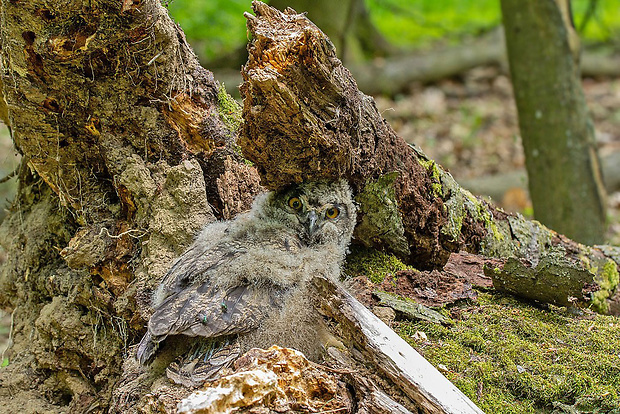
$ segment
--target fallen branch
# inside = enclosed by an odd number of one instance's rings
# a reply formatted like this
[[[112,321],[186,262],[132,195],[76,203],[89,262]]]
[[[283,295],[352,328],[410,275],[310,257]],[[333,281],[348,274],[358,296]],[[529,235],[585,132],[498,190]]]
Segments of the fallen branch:
[[[319,304],[321,313],[336,321],[347,349],[358,349],[365,357],[365,361],[372,361],[380,377],[388,379],[425,412],[432,413],[483,413],[466,396],[383,322],[345,290],[324,278],[314,278],[313,283],[317,296],[321,299]]]
[[[504,173],[487,175],[468,179],[458,180],[460,185],[477,195],[481,195],[488,196],[495,201],[501,203],[504,195],[507,191],[514,188],[527,189],[527,172],[522,168]],[[620,151],[616,151],[600,158],[606,189],[608,193],[620,191]]]

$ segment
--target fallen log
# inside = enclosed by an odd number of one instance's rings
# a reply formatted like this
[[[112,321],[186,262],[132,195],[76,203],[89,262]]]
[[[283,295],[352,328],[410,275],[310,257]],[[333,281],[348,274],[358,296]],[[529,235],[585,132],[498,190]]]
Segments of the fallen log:
[[[384,120],[371,97],[365,95],[359,90],[353,77],[337,58],[330,40],[303,15],[289,9],[282,13],[259,2],[253,2],[256,17],[246,13],[251,39],[248,62],[242,70],[244,81],[242,88],[244,125],[239,143],[246,158],[254,162],[264,184],[270,188],[278,188],[293,182],[346,177],[354,188],[360,211],[360,219],[355,235],[358,242],[393,253],[420,268],[440,268],[445,264],[450,254],[461,250],[493,257],[515,258],[539,275],[536,265],[543,261],[558,267],[552,286],[565,286],[564,290],[552,297],[555,304],[589,306],[603,313],[609,312],[611,300],[618,284],[618,262],[615,248],[601,249],[578,244],[556,233],[535,221],[529,221],[518,215],[510,215],[474,197],[420,150],[405,143]],[[502,281],[509,268],[491,273],[499,289],[507,286]],[[520,289],[516,294],[540,301],[541,296],[532,297],[533,289]],[[539,289],[556,289],[539,285]]]
[[[506,45],[503,28],[501,26],[479,37],[465,41],[461,44],[436,47],[431,50],[390,56],[385,58],[379,58],[367,63],[359,63],[350,67],[350,71],[354,74],[360,89],[368,94],[383,94],[392,95],[407,89],[414,82],[430,83],[461,74],[470,69],[476,67],[492,65],[507,69]],[[582,54],[580,61],[581,65],[581,76],[586,77],[607,77],[620,75],[620,56],[607,54],[586,49]]]

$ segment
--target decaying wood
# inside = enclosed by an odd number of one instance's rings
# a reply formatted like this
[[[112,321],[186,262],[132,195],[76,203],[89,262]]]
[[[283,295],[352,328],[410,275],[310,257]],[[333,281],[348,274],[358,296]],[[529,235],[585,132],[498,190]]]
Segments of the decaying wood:
[[[249,61],[242,70],[245,81],[241,88],[244,99],[243,116],[245,120],[240,145],[245,156],[255,163],[264,183],[271,189],[306,180],[347,178],[357,191],[361,211],[366,213],[357,234],[369,244],[381,248],[387,247],[423,267],[444,265],[451,251],[458,250],[459,240],[439,232],[447,222],[448,216],[442,200],[434,196],[432,170],[419,163],[419,155],[393,131],[379,113],[373,99],[361,93],[350,74],[337,58],[330,40],[308,19],[291,11],[282,13],[261,3],[254,2],[256,17],[248,15],[248,27],[253,36],[249,49]],[[462,220],[468,232],[482,235],[482,230],[471,220]],[[383,215],[375,216],[375,211],[382,211]]]
[[[469,399],[401,338],[350,294],[339,286],[323,278],[313,278],[313,284],[320,301],[319,306],[324,315],[335,320],[338,324],[338,329],[348,349],[356,349],[364,355],[366,361],[371,361],[382,377],[386,378],[394,384],[424,412],[433,413],[483,413]]]
[[[378,111],[372,99],[359,91],[352,76],[337,58],[328,38],[304,16],[289,10],[283,14],[259,2],[253,2],[255,16],[247,15],[249,29],[253,36],[249,49],[249,59],[242,71],[244,80],[241,90],[244,101],[243,112],[245,120],[240,144],[245,156],[254,162],[266,185],[274,189],[294,182],[326,178],[347,177],[354,186],[360,206],[361,219],[356,234],[358,242],[390,251],[421,268],[444,266],[451,252],[462,250],[496,257],[515,258],[538,274],[537,263],[549,261],[559,268],[552,286],[565,286],[558,303],[564,305],[575,303],[593,307],[601,312],[609,312],[610,299],[618,284],[617,256],[602,250],[581,245],[561,236],[537,222],[507,214],[476,198],[458,185],[454,179],[419,150],[406,144],[389,126]],[[492,274],[501,289],[506,270],[498,269]],[[571,282],[575,268],[579,269],[579,283]],[[516,293],[530,298],[530,289]]]
[[[101,0],[84,5],[81,1],[0,2],[0,15],[2,98],[0,116],[11,127],[16,148],[23,156],[19,190],[12,212],[0,226],[0,242],[8,254],[0,273],[0,307],[14,309],[13,347],[5,355],[11,363],[0,371],[0,399],[20,408],[18,412],[99,412],[105,410],[121,372],[122,362],[128,346],[142,333],[149,310],[150,290],[205,223],[247,208],[253,196],[261,191],[256,172],[243,160],[235,143],[240,107],[226,95],[211,73],[201,67],[184,37],[158,0],[126,1]],[[49,402],[42,396],[54,396]]]
[[[256,172],[241,159],[234,139],[240,115],[210,73],[200,67],[180,32],[157,0],[144,0],[138,3],[102,1],[85,10],[80,2],[2,2],[2,87],[15,142],[24,159],[15,212],[1,223],[0,238],[9,255],[0,275],[0,305],[15,309],[13,341],[9,366],[0,370],[0,398],[9,401],[8,412],[100,412],[175,411],[177,401],[189,392],[166,382],[162,374],[173,353],[162,350],[158,361],[148,368],[138,365],[129,348],[140,335],[149,312],[149,294],[176,255],[180,254],[200,227],[217,216],[229,217],[245,207],[258,187]],[[357,385],[371,412],[407,411],[399,402],[358,378]]]

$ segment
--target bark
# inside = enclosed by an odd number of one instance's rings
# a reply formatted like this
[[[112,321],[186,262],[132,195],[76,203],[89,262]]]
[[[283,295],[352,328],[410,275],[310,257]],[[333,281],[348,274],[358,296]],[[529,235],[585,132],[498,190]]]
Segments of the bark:
[[[234,142],[239,107],[225,95],[210,73],[203,69],[158,0],[136,2],[96,1],[85,5],[81,1],[59,2],[35,1],[25,2],[7,1],[1,3],[2,67],[3,93],[16,147],[23,156],[19,190],[11,215],[2,223],[0,240],[9,255],[0,275],[0,305],[14,310],[13,346],[8,356],[11,364],[0,373],[2,401],[12,401],[6,408],[7,412],[105,411],[122,368],[123,355],[141,334],[148,311],[149,292],[166,271],[172,259],[180,254],[201,226],[217,217],[229,216],[248,206],[253,194],[261,191],[256,173],[244,163]],[[53,396],[50,403],[42,395]]]
[[[586,244],[601,243],[604,236],[606,220],[605,194],[592,124],[581,85],[578,59],[580,51],[578,38],[570,21],[568,1],[560,0],[530,1],[526,3],[520,1],[504,0],[502,6],[508,53],[529,180],[529,188],[536,218],[553,229]]]
[[[420,268],[443,267],[451,253],[463,250],[488,256],[516,259],[525,268],[542,277],[545,269],[536,266],[549,261],[558,268],[553,284],[564,288],[552,299],[555,304],[567,305],[577,302],[608,313],[611,299],[618,283],[617,256],[613,248],[601,249],[584,246],[559,235],[537,222],[529,222],[522,217],[509,215],[477,199],[457,184],[452,177],[424,155],[420,150],[408,145],[396,135],[379,113],[372,99],[359,91],[353,77],[336,57],[332,45],[323,33],[306,18],[291,11],[284,14],[255,3],[256,17],[247,14],[249,29],[253,36],[249,49],[249,61],[243,69],[244,83],[242,87],[244,123],[240,144],[246,157],[254,162],[266,185],[275,188],[306,180],[346,177],[355,188],[361,217],[355,233],[358,242],[394,253]],[[505,275],[510,269],[497,266],[492,273],[497,287],[506,289]],[[522,289],[517,294],[539,300],[531,289]]]
[[[241,88],[244,104],[243,115],[245,120],[240,144],[246,157],[255,163],[264,183],[271,188],[280,188],[292,182],[346,177],[354,187],[366,218],[358,229],[357,236],[378,247],[387,247],[422,266],[442,265],[454,249],[455,241],[438,233],[448,218],[440,198],[434,197],[432,173],[418,161],[418,155],[381,118],[373,100],[359,92],[351,75],[337,58],[332,44],[319,29],[306,18],[289,11],[286,15],[266,7],[256,6],[258,17],[248,16],[248,26],[254,37],[249,47],[249,59],[242,71],[245,81]],[[373,204],[384,206],[379,217],[374,215]],[[395,209],[397,201],[402,214]]]

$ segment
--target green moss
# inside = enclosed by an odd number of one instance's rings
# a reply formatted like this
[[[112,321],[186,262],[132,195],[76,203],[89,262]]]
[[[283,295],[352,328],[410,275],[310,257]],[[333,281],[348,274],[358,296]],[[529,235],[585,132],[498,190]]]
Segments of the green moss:
[[[591,305],[592,309],[600,313],[608,313],[609,307],[607,300],[616,288],[619,282],[619,275],[616,263],[610,259],[606,259],[605,263],[601,266],[592,268],[589,270],[596,274],[595,280],[599,285],[600,289],[596,292],[593,293],[591,300]],[[602,269],[599,271],[599,267]]]
[[[218,90],[218,110],[220,117],[231,133],[233,133],[238,130],[241,123],[242,116],[241,115],[241,107],[226,91],[225,87],[222,83]]]
[[[490,413],[528,413],[549,412],[561,404],[575,408],[579,412],[616,412],[620,406],[620,363],[617,340],[620,335],[620,322],[617,318],[592,314],[579,317],[572,315],[563,308],[540,309],[499,294],[480,293],[478,306],[465,306],[452,313],[460,316],[451,327],[420,321],[399,323],[397,331],[435,366],[442,364],[449,370],[444,374],[484,411]],[[411,336],[417,331],[424,331],[429,340],[421,344],[414,341]]]
[[[399,173],[392,172],[383,175],[377,179],[367,181],[363,190],[354,198],[358,204],[362,219],[356,227],[355,238],[368,246],[383,245],[404,258],[410,254],[408,243],[404,233],[404,228],[396,199],[394,185]]]
[[[469,210],[475,220],[483,223],[485,227],[490,233],[494,241],[500,241],[504,240],[504,234],[500,230],[494,220],[488,206],[474,196],[469,192],[465,190],[461,190],[466,192],[466,196],[469,203]]]
[[[352,276],[366,276],[374,283],[381,283],[385,277],[394,275],[396,272],[410,268],[404,264],[394,256],[374,249],[360,246],[352,246],[351,251],[347,258],[344,270],[345,273]]]
[[[443,187],[441,181],[442,172],[436,162],[432,160],[427,160],[420,158],[419,159],[420,164],[426,168],[430,172],[432,180],[431,188],[434,196],[439,197],[443,197],[444,195]]]

